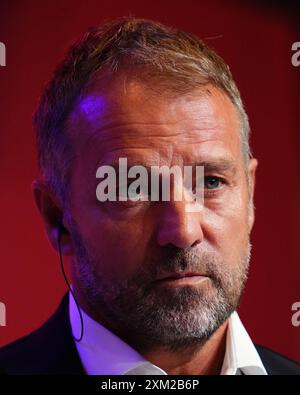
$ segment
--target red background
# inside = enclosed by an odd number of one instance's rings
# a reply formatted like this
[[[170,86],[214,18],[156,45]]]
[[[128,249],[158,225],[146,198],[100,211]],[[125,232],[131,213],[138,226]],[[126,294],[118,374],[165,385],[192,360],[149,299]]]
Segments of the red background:
[[[230,65],[245,102],[253,131],[252,146],[259,163],[256,193],[256,222],[252,236],[253,250],[252,267],[246,293],[239,312],[253,339],[300,362],[300,327],[293,327],[291,305],[300,300],[299,229],[300,222],[299,137],[300,68],[291,65],[292,43],[300,41],[299,20],[299,9],[266,2],[262,5],[254,2],[216,1],[171,0],[149,1],[48,1],[0,1],[0,41],[5,43],[7,50],[7,67],[0,67],[0,153],[1,191],[0,198],[1,216],[0,301],[7,305],[7,327],[0,327],[0,346],[34,330],[53,312],[66,288],[60,271],[58,258],[48,243],[32,198],[30,183],[37,174],[34,139],[31,119],[40,91],[69,44],[90,26],[104,20],[129,14],[152,19],[195,33],[212,45]]]

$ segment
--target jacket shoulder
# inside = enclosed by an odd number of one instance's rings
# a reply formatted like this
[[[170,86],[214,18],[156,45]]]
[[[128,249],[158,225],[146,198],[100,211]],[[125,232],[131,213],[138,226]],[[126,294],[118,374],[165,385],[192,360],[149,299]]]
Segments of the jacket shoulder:
[[[264,365],[269,375],[300,375],[300,364],[278,353],[271,350],[266,347],[259,345],[255,345],[257,350]]]
[[[0,349],[0,371],[5,374],[19,374],[23,375],[30,374],[82,374],[83,372],[79,357],[74,342],[72,338],[70,324],[68,318],[68,299],[66,294],[57,310],[39,329],[30,334],[19,339],[7,345]]]

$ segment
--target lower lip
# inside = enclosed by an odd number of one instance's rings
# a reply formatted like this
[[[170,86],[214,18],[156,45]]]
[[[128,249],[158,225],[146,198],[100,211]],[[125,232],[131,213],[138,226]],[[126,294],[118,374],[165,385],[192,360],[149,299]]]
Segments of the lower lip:
[[[208,277],[198,275],[200,276],[189,276],[178,278],[168,278],[161,280],[157,281],[158,284],[163,284],[172,286],[176,286],[193,285],[198,284],[208,279]]]

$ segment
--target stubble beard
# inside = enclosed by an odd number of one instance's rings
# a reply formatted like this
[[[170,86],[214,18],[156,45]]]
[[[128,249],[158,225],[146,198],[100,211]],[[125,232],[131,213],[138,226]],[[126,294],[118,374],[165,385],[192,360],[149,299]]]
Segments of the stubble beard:
[[[229,317],[238,307],[247,277],[251,252],[251,244],[249,238],[245,249],[238,262],[224,262],[213,252],[201,252],[195,248],[181,249],[171,247],[164,250],[164,259],[150,261],[138,269],[132,278],[122,281],[103,275],[101,268],[106,262],[100,262],[88,252],[81,236],[75,223],[72,222],[71,233],[75,248],[75,258],[73,262],[73,269],[76,277],[83,291],[88,305],[95,311],[96,315],[104,317],[106,322],[111,322],[118,335],[141,351],[151,350],[160,347],[173,351],[187,349],[203,345],[212,335]],[[203,273],[207,277],[201,284],[194,286],[184,286],[176,287],[153,283],[160,272],[184,271]]]

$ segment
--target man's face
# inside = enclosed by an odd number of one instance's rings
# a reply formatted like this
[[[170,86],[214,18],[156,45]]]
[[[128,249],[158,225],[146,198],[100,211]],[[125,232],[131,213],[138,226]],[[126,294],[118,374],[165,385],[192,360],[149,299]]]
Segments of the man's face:
[[[89,306],[109,323],[116,332],[141,347],[160,345],[174,347],[196,343],[209,337],[237,307],[246,277],[250,252],[249,236],[253,223],[253,214],[250,202],[254,180],[256,161],[251,159],[249,167],[245,167],[241,150],[240,127],[236,110],[226,95],[213,87],[174,97],[156,93],[122,72],[118,77],[95,80],[75,107],[68,120],[68,132],[71,137],[75,155],[71,169],[69,210],[65,220],[73,240],[73,286],[81,291]],[[204,204],[200,212],[186,212],[186,201],[171,201],[99,202],[96,196],[97,179],[96,172],[99,166],[117,164],[119,158],[127,158],[129,167],[133,165],[154,166],[195,165],[205,162],[205,181]],[[181,273],[193,275],[180,280],[172,278]]]

